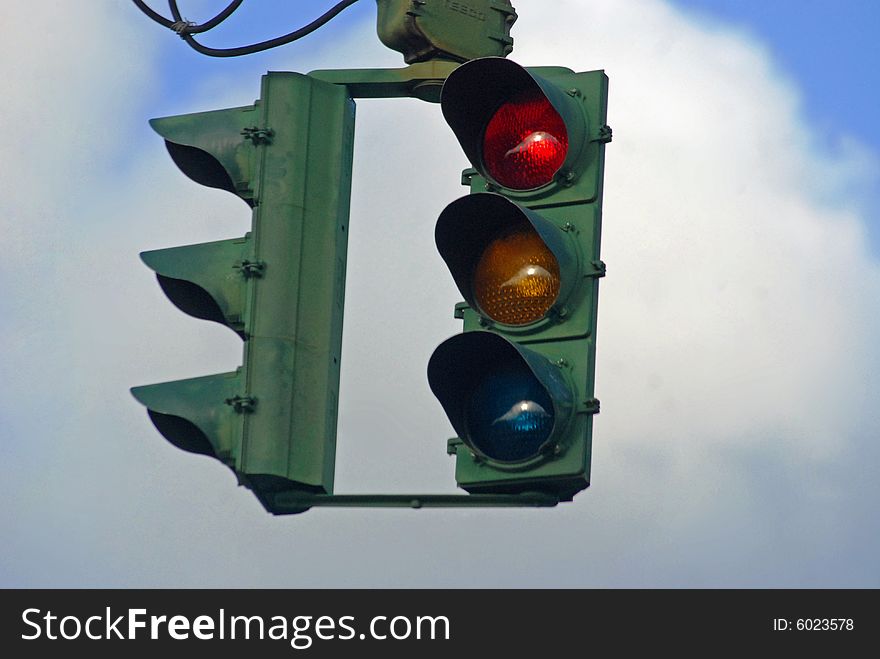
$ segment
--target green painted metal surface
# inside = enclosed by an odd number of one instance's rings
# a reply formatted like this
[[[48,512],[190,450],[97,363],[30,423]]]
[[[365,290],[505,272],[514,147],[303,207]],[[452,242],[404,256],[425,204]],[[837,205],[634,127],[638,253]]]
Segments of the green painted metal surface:
[[[140,258],[157,274],[157,278],[168,298],[183,312],[198,318],[215,321],[229,327],[245,338],[244,314],[248,290],[247,279],[255,272],[250,268],[253,248],[249,237],[143,252]]]
[[[253,142],[243,138],[246,130],[259,124],[261,117],[258,105],[153,119],[150,123],[154,130],[163,137],[172,159],[185,174],[196,182],[211,187],[228,190],[250,203],[253,198],[252,182],[254,177],[256,154]]]
[[[173,444],[183,450],[216,458],[234,469],[240,462],[243,427],[243,417],[233,406],[224,402],[233,400],[243,390],[240,371],[230,373],[206,376],[167,383],[137,387],[132,390],[136,398],[147,407],[152,421],[163,435]]]
[[[486,56],[506,56],[513,49],[513,40],[510,36],[510,30],[517,16],[509,0],[377,0],[377,31],[380,39],[386,46],[403,54],[407,63],[419,62],[437,58],[463,61]]]
[[[459,66],[458,62],[442,60],[415,63],[403,68],[391,69],[346,69],[318,70],[310,72],[308,76],[324,81],[345,86],[352,98],[416,98],[434,103],[439,103],[442,86],[449,74]]]

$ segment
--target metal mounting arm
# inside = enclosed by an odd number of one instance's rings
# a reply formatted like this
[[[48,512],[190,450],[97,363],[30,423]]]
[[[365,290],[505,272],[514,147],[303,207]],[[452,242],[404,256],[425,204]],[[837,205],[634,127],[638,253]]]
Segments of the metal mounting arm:
[[[538,492],[528,492],[520,494],[473,494],[469,495],[423,494],[346,494],[339,495],[314,494],[292,491],[283,491],[260,498],[267,510],[277,515],[301,513],[312,507],[352,507],[385,508],[397,507],[414,509],[427,508],[502,507],[555,507],[561,500],[555,495]]]
[[[348,69],[318,70],[310,72],[308,76],[322,81],[346,86],[351,98],[390,98],[411,97],[435,103],[439,102],[442,85],[448,75],[461,64],[446,60],[431,60],[396,69]]]

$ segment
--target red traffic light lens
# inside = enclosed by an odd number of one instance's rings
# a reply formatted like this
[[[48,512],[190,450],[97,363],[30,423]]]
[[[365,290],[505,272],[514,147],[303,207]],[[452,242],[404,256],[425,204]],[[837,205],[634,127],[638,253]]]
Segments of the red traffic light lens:
[[[527,89],[510,99],[497,110],[486,126],[483,141],[483,161],[489,175],[502,186],[516,190],[530,190],[550,182],[565,160],[568,150],[568,135],[564,121],[545,96],[537,89]]]

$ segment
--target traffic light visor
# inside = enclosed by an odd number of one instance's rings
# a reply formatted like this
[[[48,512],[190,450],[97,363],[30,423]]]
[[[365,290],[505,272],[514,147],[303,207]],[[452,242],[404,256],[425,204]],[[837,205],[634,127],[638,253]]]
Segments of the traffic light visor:
[[[206,455],[220,459],[229,454],[241,433],[242,415],[236,413],[231,406],[222,404],[224,400],[234,397],[240,386],[240,376],[238,372],[227,373],[131,388],[132,395],[147,408],[151,420],[157,429],[170,443],[183,450],[193,453]],[[218,400],[222,406],[215,408],[208,404]]]
[[[167,297],[183,312],[194,317],[220,323],[232,329],[242,338],[246,338],[243,318],[246,296],[246,280],[242,264],[247,263],[252,249],[249,237],[141,252],[141,257],[145,264],[155,272],[159,283]]]
[[[199,184],[228,191],[238,196],[253,207],[253,201],[250,180],[253,167],[253,144],[245,138],[246,131],[255,123],[255,106],[235,108],[152,119],[149,124],[164,140],[169,153],[176,165],[185,175]]]
[[[428,365],[429,384],[459,436],[475,453],[494,462],[512,464],[527,462],[541,456],[567,421],[571,406],[571,390],[558,367],[536,353],[518,346],[491,332],[477,331],[454,336],[437,347]]]
[[[578,102],[557,85],[528,71],[514,62],[501,58],[482,58],[465,63],[449,75],[442,90],[441,105],[444,116],[472,164],[482,175],[502,187],[515,191],[527,191],[540,188],[554,181],[558,173],[578,159],[586,133],[586,117]]]
[[[576,250],[563,230],[536,212],[523,208],[501,195],[493,193],[478,193],[461,198],[451,203],[439,217],[435,232],[436,244],[460,291],[470,306],[492,321],[512,326],[525,326],[547,317],[553,307],[564,301],[574,284],[578,267]]]

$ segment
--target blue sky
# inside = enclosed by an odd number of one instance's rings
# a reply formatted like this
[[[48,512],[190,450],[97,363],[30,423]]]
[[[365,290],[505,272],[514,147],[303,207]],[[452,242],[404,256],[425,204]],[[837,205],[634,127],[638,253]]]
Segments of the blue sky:
[[[165,299],[138,251],[242,236],[251,223],[247,206],[224,192],[199,187],[178,172],[147,122],[150,117],[250,104],[265,70],[403,66],[402,57],[377,43],[374,2],[363,0],[311,37],[268,53],[231,60],[204,58],[124,2],[5,4],[0,10],[5,132],[0,133],[0,173],[8,188],[0,200],[4,258],[0,265],[0,373],[1,501],[0,586],[549,586],[859,587],[880,585],[877,463],[880,269],[877,225],[880,137],[872,121],[878,104],[875,42],[869,33],[879,11],[872,2],[700,2],[696,0],[568,0],[549,16],[540,0],[518,0],[513,59],[525,65],[565,65],[577,70],[605,69],[610,79],[609,121],[616,135],[608,150],[602,251],[609,275],[601,283],[596,391],[603,409],[595,421],[592,487],[553,510],[316,510],[291,518],[273,518],[214,460],[181,452],[163,440],[128,391],[131,386],[227,371],[241,363],[241,342],[225,328],[184,316]],[[401,99],[359,102],[350,233],[336,490],[455,492],[452,462],[444,450],[452,429],[426,384],[425,367],[434,346],[461,329],[450,313],[459,296],[433,244],[434,221],[445,205],[463,193],[458,174],[467,163],[435,105]],[[225,25],[202,39],[212,46],[232,46],[277,35],[313,18],[329,1],[305,13],[298,2],[247,2]],[[201,21],[226,3],[181,0],[185,16]],[[40,48],[19,24],[42,25]]]
[[[843,129],[874,145],[880,144],[880,131],[869,103],[872,91],[880,88],[880,72],[874,65],[880,56],[880,45],[875,37],[875,28],[880,18],[880,7],[869,0],[776,0],[769,2],[730,0],[674,0],[670,3],[708,24],[724,30],[739,29],[754,35],[771,51],[777,64],[797,80],[804,97],[804,108],[811,120],[830,133]],[[316,16],[320,8],[333,3],[314,3],[305,11],[300,3],[252,2],[243,4],[235,16],[199,40],[210,46],[226,47],[263,40],[285,31]],[[170,33],[165,36],[167,52],[163,53],[179,74],[163,77],[166,98],[187,98],[185,80],[191,77],[248,70],[252,67],[270,69],[278,57],[278,49],[242,58],[209,58],[191,52]],[[374,18],[374,3],[364,0],[347,9],[334,19],[332,28],[321,30],[288,49],[316,49],[331,43],[340,31]],[[224,2],[181,3],[182,8],[192,5],[191,20],[199,21],[213,14]],[[155,2],[156,9],[169,15],[165,2]],[[186,70],[186,77],[181,79],[179,66]]]
[[[673,4],[692,13],[696,17],[721,29],[740,29],[752,35],[764,44],[781,70],[794,79],[801,95],[802,110],[823,146],[832,151],[840,148],[841,139],[853,138],[871,147],[875,152],[880,150],[880,128],[876,110],[880,93],[880,69],[875,65],[880,59],[880,42],[876,37],[876,27],[880,22],[880,5],[870,0],[846,0],[840,3],[829,0],[774,0],[770,2],[731,0],[674,0]],[[880,212],[880,191],[875,189],[868,202],[874,215]],[[875,221],[869,226],[874,247],[880,249],[880,227]]]
[[[880,75],[876,63],[880,58],[880,44],[876,38],[876,27],[880,21],[880,6],[869,0],[848,0],[841,2],[826,0],[774,0],[770,2],[758,2],[731,0],[675,0],[674,4],[725,27],[739,27],[752,33],[766,43],[778,65],[795,78],[804,97],[804,109],[812,123],[831,136],[843,130],[875,146],[880,145],[880,132],[875,113],[877,90],[880,86]]]
[[[796,82],[801,98],[801,108],[822,147],[832,152],[841,149],[841,141],[851,138],[880,151],[880,124],[875,120],[880,76],[876,62],[880,60],[880,44],[876,38],[876,25],[880,24],[880,6],[869,0],[776,0],[769,2],[730,0],[670,0],[672,4],[708,30],[739,31],[767,49],[779,70]],[[209,58],[191,51],[170,34],[165,34],[166,48],[162,54],[167,72],[162,78],[162,101],[176,108],[192,97],[192,82],[210,76],[253,76],[254,71],[273,69],[279,57],[278,49],[242,58]],[[260,41],[276,35],[269,26],[278,26],[279,35],[314,18],[326,3],[304,9],[300,3],[246,2],[231,19],[200,39],[207,45],[227,47]],[[343,11],[333,22],[333,28],[321,30],[295,45],[284,47],[295,58],[298,53],[331,50],[339,34],[374,19],[375,3],[364,0]],[[214,0],[182,4],[192,7],[191,20],[204,20],[225,6],[225,2]],[[867,197],[873,213],[880,211],[880,191]],[[873,244],[880,249],[880,229],[874,223],[869,227]],[[520,13],[539,10],[520,2]],[[169,16],[163,1],[156,7]]]

